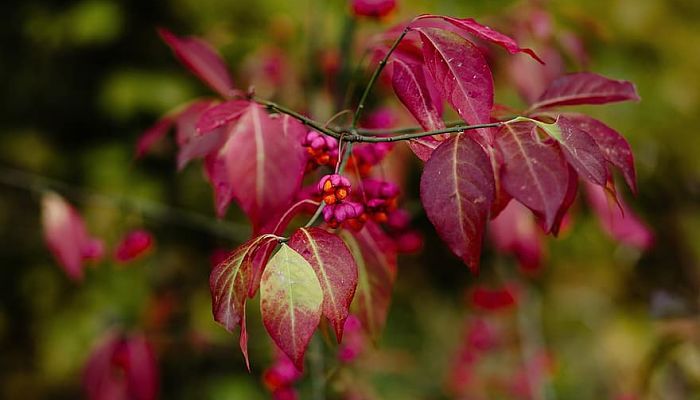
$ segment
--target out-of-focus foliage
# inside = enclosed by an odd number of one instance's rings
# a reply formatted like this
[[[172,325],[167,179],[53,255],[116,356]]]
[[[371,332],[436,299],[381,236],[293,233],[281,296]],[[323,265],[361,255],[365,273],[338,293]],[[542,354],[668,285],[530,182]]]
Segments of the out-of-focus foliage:
[[[197,167],[175,174],[172,142],[164,141],[150,158],[133,163],[135,138],[160,115],[193,96],[209,93],[181,68],[154,32],[161,25],[181,34],[197,34],[209,40],[230,62],[238,88],[255,85],[258,94],[301,109],[307,106],[321,120],[334,114],[333,100],[301,88],[321,83],[323,67],[331,68],[347,10],[345,1],[219,0],[121,1],[14,0],[0,3],[0,73],[2,77],[0,135],[0,398],[75,398],[80,396],[81,369],[93,347],[114,327],[143,330],[152,341],[159,363],[162,398],[266,398],[261,372],[276,359],[264,336],[257,303],[250,305],[248,325],[253,374],[248,374],[234,339],[213,322],[208,288],[209,254],[216,248],[228,248],[238,242],[222,238],[238,228],[238,240],[246,237],[239,210],[230,210],[226,223],[215,223],[212,196]],[[700,306],[700,135],[696,124],[700,111],[700,4],[685,0],[554,0],[542,3],[553,15],[556,28],[579,34],[590,54],[591,71],[636,82],[642,102],[585,110],[625,134],[635,152],[640,195],[627,201],[656,232],[655,246],[644,254],[607,239],[588,209],[580,204],[569,229],[557,240],[548,240],[545,267],[539,275],[528,279],[518,273],[513,260],[487,250],[478,276],[473,275],[431,234],[421,254],[402,259],[388,322],[378,350],[366,350],[352,367],[337,369],[330,382],[330,394],[359,389],[383,398],[450,398],[449,378],[455,355],[462,344],[465,322],[475,314],[463,291],[475,283],[495,284],[516,278],[528,291],[509,321],[514,349],[489,364],[497,372],[516,370],[525,364],[517,350],[533,343],[545,348],[553,360],[543,395],[564,399],[599,399],[626,395],[655,399],[700,399]],[[111,250],[129,230],[145,227],[157,237],[158,247],[127,266],[108,260],[86,270],[84,285],[68,281],[43,244],[40,227],[40,190],[53,187],[80,208],[90,232],[105,239]],[[389,24],[422,12],[475,18],[508,28],[504,21],[522,14],[527,1],[399,1],[399,11],[384,22],[365,21],[358,26],[359,43]],[[516,105],[519,99],[503,74],[496,76],[498,102]],[[284,54],[284,70],[261,68],[271,55]],[[417,198],[418,175],[411,169],[412,198]],[[302,382],[302,397],[311,391],[312,379]],[[327,358],[333,359],[333,346],[323,345]],[[432,228],[424,217],[420,222],[428,233]]]

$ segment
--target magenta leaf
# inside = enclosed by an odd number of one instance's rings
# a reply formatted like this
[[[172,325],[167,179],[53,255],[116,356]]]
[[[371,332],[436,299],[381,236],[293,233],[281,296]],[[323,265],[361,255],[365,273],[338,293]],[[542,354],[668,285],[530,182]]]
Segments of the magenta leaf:
[[[353,312],[358,317],[369,334],[376,340],[381,332],[386,321],[391,299],[391,293],[397,272],[397,253],[394,243],[378,225],[369,220],[360,232],[341,231],[341,235],[351,252],[358,267],[358,281],[357,290],[352,304]]]
[[[260,228],[282,212],[290,205],[300,187],[306,164],[306,155],[298,137],[299,128],[287,118],[271,118],[260,105],[251,103],[233,129],[229,139],[220,152],[225,158],[229,181],[236,184],[230,185],[232,195],[253,223],[254,231],[259,232]]]
[[[254,257],[260,252],[261,247],[277,244],[277,237],[273,235],[261,235],[250,240],[238,247],[226,260],[215,266],[210,275],[210,289],[212,297],[212,311],[215,321],[221,324],[227,331],[232,332],[237,326],[241,326],[239,344],[247,366],[250,370],[247,345],[248,340],[245,316],[245,309],[252,273],[252,265]]]
[[[166,115],[159,120],[141,135],[137,141],[136,148],[136,157],[137,159],[142,157],[149,151],[151,147],[167,134],[174,122],[175,115]]]
[[[233,99],[210,108],[204,112],[196,123],[196,132],[200,134],[210,132],[230,122],[240,118],[250,104],[248,100]]]
[[[291,359],[298,370],[303,371],[303,357],[309,342],[320,321],[324,294],[314,270],[307,260],[286,244],[282,244],[280,249],[269,261],[263,273],[260,286],[260,296],[261,312],[264,325],[270,336],[280,349]]]
[[[416,18],[417,20],[434,19],[439,19],[443,20],[465,32],[473,35],[481,39],[499,46],[507,50],[509,53],[514,54],[521,52],[525,53],[543,65],[544,63],[533,50],[526,48],[521,48],[514,39],[487,26],[479,23],[471,18],[461,19],[447,16],[433,15],[422,15]]]
[[[204,162],[204,172],[214,191],[214,202],[216,213],[219,218],[223,218],[233,198],[233,186],[227,169],[225,156],[217,152],[206,155]]]
[[[573,124],[590,135],[595,141],[600,148],[606,160],[616,167],[620,169],[628,185],[634,194],[637,192],[636,176],[633,154],[630,146],[626,139],[616,131],[603,123],[586,115],[578,114],[568,114],[567,119]]]
[[[445,125],[435,104],[424,74],[424,69],[422,65],[410,62],[401,58],[395,58],[392,63],[392,83],[395,94],[406,108],[422,127],[426,131],[442,129]],[[440,141],[433,137],[427,137],[410,141],[409,145],[416,155],[424,161],[428,159],[433,150],[438,146]]]
[[[225,261],[217,265],[212,271],[210,277],[210,288],[212,296],[212,309],[215,321],[223,325],[225,329],[231,332],[241,324],[251,276],[251,267],[253,258],[260,247],[276,241],[276,236],[268,234],[256,237],[239,246]]]
[[[457,256],[473,271],[478,270],[484,230],[495,195],[494,176],[491,164],[486,154],[481,146],[465,134],[459,134],[452,137],[439,146],[425,165],[420,184],[421,200],[429,219],[435,227],[440,237]]]
[[[560,151],[555,144],[549,144],[540,141],[536,133],[536,125],[532,122],[517,122],[504,125],[497,131],[495,145],[503,157],[503,165],[501,171],[501,175],[503,187],[509,194],[539,215],[543,217],[545,230],[551,231],[556,221],[557,214],[561,207],[567,192],[569,177],[567,165]]]
[[[232,80],[225,63],[217,51],[212,48],[207,42],[195,37],[178,37],[166,29],[158,29],[158,31],[162,38],[173,51],[178,60],[181,62],[200,79],[217,92],[225,97],[229,97],[234,93],[234,89]]]
[[[82,218],[75,209],[58,194],[51,192],[44,194],[42,200],[42,221],[45,240],[50,250],[69,278],[76,281],[83,279],[83,262],[101,258],[104,252],[103,242],[99,239],[90,236]]]
[[[566,159],[576,172],[597,185],[604,186],[608,180],[609,176],[609,172],[607,168],[606,160],[600,148],[594,140],[589,134],[578,127],[579,126],[565,116],[559,116],[554,124],[537,123],[547,134],[558,142]]]
[[[142,334],[135,334],[128,336],[110,333],[103,340],[91,353],[83,369],[83,386],[87,400],[121,399],[154,400],[158,397],[158,370],[157,361],[151,345]]]
[[[575,170],[569,165],[568,168],[568,180],[567,189],[562,203],[556,215],[553,226],[550,231],[554,236],[558,235],[569,209],[575,201],[578,190],[579,177]]]
[[[226,132],[223,128],[210,133],[205,137],[196,134],[195,126],[201,115],[217,103],[211,100],[200,100],[193,103],[176,116],[176,141],[179,148],[177,156],[177,166],[178,170],[182,170],[191,160],[205,157],[221,147],[225,141],[226,136]]]
[[[314,270],[319,281],[323,292],[323,313],[331,322],[334,328],[338,342],[341,343],[344,325],[349,313],[349,309],[356,289],[358,277],[358,269],[352,255],[345,244],[339,237],[319,228],[300,228],[290,238],[288,245],[306,259]]]
[[[601,104],[640,99],[632,82],[610,79],[597,74],[586,72],[563,75],[551,82],[549,86],[531,106],[530,110],[549,108],[557,106],[591,104]]]
[[[433,28],[418,28],[423,44],[423,53],[425,65],[443,98],[448,102],[468,124],[489,123],[494,96],[493,79],[488,65],[481,51],[469,41],[453,33]],[[482,129],[478,132],[489,144],[492,140],[491,132],[487,129]]]
[[[629,207],[618,195],[618,199],[612,199],[608,197],[609,193],[603,188],[590,184],[586,184],[586,190],[588,202],[596,215],[604,231],[614,239],[627,245],[643,250],[650,248],[654,242],[654,234],[650,229]],[[618,204],[614,204],[615,200]]]

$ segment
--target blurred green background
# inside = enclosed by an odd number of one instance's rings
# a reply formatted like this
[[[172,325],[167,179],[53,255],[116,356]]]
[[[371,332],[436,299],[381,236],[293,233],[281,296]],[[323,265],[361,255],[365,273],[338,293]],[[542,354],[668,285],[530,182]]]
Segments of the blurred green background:
[[[79,399],[81,368],[94,342],[112,325],[152,332],[160,359],[162,399],[251,399],[267,397],[259,377],[271,356],[257,312],[250,314],[252,374],[247,374],[234,337],[212,322],[208,284],[210,251],[236,243],[216,234],[220,229],[245,229],[243,216],[233,210],[224,223],[215,223],[210,189],[195,164],[176,174],[172,139],[162,142],[151,157],[133,161],[135,139],[165,111],[196,96],[210,93],[181,67],[155,33],[157,26],[204,37],[225,55],[240,89],[254,83],[260,93],[301,109],[306,103],[323,118],[331,115],[322,96],[304,86],[318,81],[308,46],[323,50],[337,47],[347,8],[342,0],[102,0],[70,1],[7,0],[0,3],[0,233],[0,399]],[[520,315],[556,360],[545,396],[562,399],[612,399],[626,392],[653,399],[700,399],[700,325],[698,305],[700,282],[700,2],[689,0],[556,0],[545,2],[557,25],[581,36],[591,56],[590,71],[635,82],[643,102],[584,109],[624,133],[634,149],[641,194],[628,202],[656,232],[656,246],[643,254],[607,239],[584,205],[578,205],[573,227],[563,238],[547,241],[549,257],[542,275],[523,282],[532,292]],[[472,313],[464,300],[464,290],[474,283],[498,280],[497,268],[514,271],[514,262],[488,253],[479,276],[472,276],[436,239],[426,219],[418,220],[428,239],[423,253],[402,259],[388,324],[378,349],[353,372],[380,399],[450,399],[444,384],[465,321]],[[154,232],[158,244],[154,253],[126,268],[102,261],[80,285],[67,280],[42,241],[39,204],[41,189],[53,186],[81,210],[91,231],[113,245],[127,229],[144,226]],[[399,0],[399,10],[389,21],[360,23],[358,34],[364,37],[418,13],[438,13],[493,22],[516,18],[523,1]],[[285,49],[289,68],[282,71],[283,86],[270,85],[258,75],[260,55],[277,48]],[[504,85],[498,90],[498,102],[518,105],[514,90]],[[418,168],[410,171],[409,205],[416,206]],[[329,381],[330,396],[341,390],[345,371]],[[159,327],[155,315],[165,306],[173,315]],[[309,382],[302,382],[302,399]]]

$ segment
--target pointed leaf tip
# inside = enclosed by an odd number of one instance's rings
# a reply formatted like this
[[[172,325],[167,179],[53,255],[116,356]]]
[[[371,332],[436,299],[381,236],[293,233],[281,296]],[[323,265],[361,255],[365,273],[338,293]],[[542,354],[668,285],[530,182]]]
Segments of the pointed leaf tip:
[[[280,249],[270,260],[262,276],[260,287],[261,297],[261,310],[264,326],[277,346],[291,359],[299,371],[303,370],[303,359],[310,340],[319,323],[322,314],[323,292],[318,279],[311,265],[298,252],[283,243]]]
[[[162,39],[172,50],[179,61],[201,80],[214,90],[224,97],[230,97],[234,92],[233,82],[224,61],[218,52],[211,47],[208,43],[201,39],[196,37],[178,37],[170,31],[164,28],[158,28],[157,30]]]
[[[319,228],[301,228],[294,232],[287,244],[308,261],[315,272],[323,292],[323,313],[330,321],[334,329],[338,343],[341,343],[344,325],[349,313],[349,309],[357,286],[358,276],[358,268],[352,255],[345,244],[339,237]]]
[[[429,219],[435,227],[439,235],[455,255],[461,258],[472,271],[477,272],[478,268],[485,226],[495,195],[495,188],[493,170],[490,162],[482,147],[468,136],[461,134],[452,137],[439,146],[425,165],[421,180],[420,188],[421,200]]]

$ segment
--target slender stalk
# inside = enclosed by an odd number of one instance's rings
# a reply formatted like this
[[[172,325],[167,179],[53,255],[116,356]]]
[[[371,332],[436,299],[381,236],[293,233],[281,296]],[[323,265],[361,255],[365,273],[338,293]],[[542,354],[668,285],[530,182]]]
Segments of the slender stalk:
[[[302,123],[318,131],[334,138],[339,139],[341,134],[329,128],[324,127],[324,124],[303,115],[295,111],[268,100],[255,97],[251,99],[259,104],[264,106],[273,111],[288,115],[298,120]]]
[[[361,135],[368,136],[377,136],[395,134],[411,133],[416,132],[420,132],[424,130],[421,126],[414,126],[413,127],[409,127],[389,129],[372,129],[356,128],[355,132]],[[464,120],[454,120],[445,122],[445,127],[451,127],[464,124]],[[342,128],[334,128],[334,130],[341,131],[344,129]]]
[[[499,127],[510,122],[506,121],[504,122],[498,122],[482,124],[468,125],[462,125],[431,131],[414,133],[410,133],[392,136],[363,136],[357,133],[345,136],[343,140],[350,142],[378,143],[381,142],[392,142],[416,139],[440,134],[460,132],[477,129]]]
[[[96,202],[118,207],[125,207],[139,212],[148,217],[170,223],[207,232],[215,236],[239,242],[243,242],[249,238],[250,230],[247,226],[214,219],[201,214],[148,200],[113,194],[105,194],[73,186],[61,181],[24,171],[0,165],[0,184],[14,187],[37,193],[42,193],[48,190],[54,190],[65,196],[81,202]]]
[[[402,40],[410,30],[410,26],[406,26],[400,35],[394,42],[384,57],[379,63],[372,75],[361,97],[354,115],[352,123],[352,129],[356,127],[362,113],[364,109],[367,98],[374,84],[387,63],[390,56]]]

